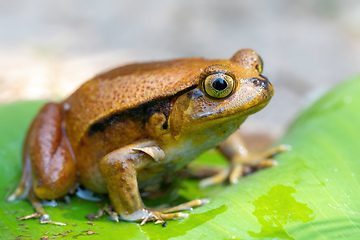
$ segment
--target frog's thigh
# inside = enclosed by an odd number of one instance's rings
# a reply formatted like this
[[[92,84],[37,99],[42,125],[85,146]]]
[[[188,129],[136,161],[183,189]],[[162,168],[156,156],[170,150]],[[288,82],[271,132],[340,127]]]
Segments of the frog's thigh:
[[[163,153],[163,151],[156,147],[151,147],[151,142],[140,142],[142,143],[133,144],[116,150],[106,155],[102,160],[100,164],[100,169],[105,180],[109,196],[113,207],[118,214],[124,219],[134,221],[144,219],[148,213],[142,201],[138,187],[137,176],[137,170],[141,169],[150,163],[153,163],[162,157],[157,155]]]
[[[35,119],[32,127],[28,134],[27,142],[25,144],[25,148],[28,148],[28,153],[31,161],[33,176],[33,189],[36,196],[41,199],[55,199],[63,196],[67,194],[69,190],[74,184],[76,180],[76,168],[65,138],[62,133],[61,120],[61,108],[59,104],[51,103],[47,103],[40,111],[38,115]]]

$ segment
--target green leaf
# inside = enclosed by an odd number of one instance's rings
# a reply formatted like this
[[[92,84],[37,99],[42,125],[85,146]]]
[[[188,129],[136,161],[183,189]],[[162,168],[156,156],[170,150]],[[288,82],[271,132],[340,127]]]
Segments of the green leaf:
[[[159,201],[175,203],[191,200],[198,197],[208,197],[211,202],[204,206],[194,209],[188,219],[169,221],[166,228],[151,223],[141,226],[137,224],[125,222],[115,223],[105,216],[89,225],[84,216],[90,212],[96,213],[99,207],[97,203],[71,197],[72,204],[68,205],[60,201],[58,206],[54,208],[46,207],[53,221],[68,222],[68,226],[41,225],[38,220],[17,221],[16,217],[34,213],[28,201],[20,201],[13,203],[0,202],[0,239],[12,239],[21,235],[32,235],[21,239],[40,239],[48,231],[47,236],[71,230],[66,237],[56,236],[62,239],[70,239],[88,229],[100,234],[89,236],[78,236],[78,238],[105,239],[257,239],[360,239],[360,161],[359,157],[360,139],[360,77],[356,77],[337,87],[304,112],[295,122],[281,143],[291,144],[294,150],[278,155],[279,166],[261,171],[245,177],[236,185],[221,185],[199,190],[196,180],[180,180],[175,200],[173,193]],[[38,102],[25,102],[0,106],[0,197],[3,199],[11,193],[20,178],[21,164],[21,151],[22,139],[31,120],[42,103]],[[203,155],[196,165],[200,165],[207,161],[221,163],[220,157],[216,152],[212,151]],[[148,200],[148,205],[155,204]]]

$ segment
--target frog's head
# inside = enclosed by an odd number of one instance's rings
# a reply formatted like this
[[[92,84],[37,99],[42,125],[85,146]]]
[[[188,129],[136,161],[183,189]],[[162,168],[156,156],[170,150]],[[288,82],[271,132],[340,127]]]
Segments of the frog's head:
[[[212,61],[210,65],[203,69],[202,73],[198,77],[198,83],[196,87],[178,97],[174,103],[170,116],[170,125],[174,136],[178,136],[203,132],[210,129],[212,133],[218,135],[226,137],[232,132],[236,130],[246,117],[260,110],[267,105],[274,92],[273,87],[266,77],[261,75],[263,67],[262,60],[255,51],[248,49],[239,50],[230,60],[220,60],[216,62]]]

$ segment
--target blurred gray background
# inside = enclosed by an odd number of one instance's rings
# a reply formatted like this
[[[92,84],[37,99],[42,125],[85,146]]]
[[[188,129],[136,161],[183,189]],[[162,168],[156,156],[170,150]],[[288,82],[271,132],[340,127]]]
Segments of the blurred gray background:
[[[349,77],[360,73],[360,0],[300,0],[296,1],[276,0],[227,1],[203,0],[156,0],[126,1],[52,0],[13,1],[0,0],[0,103],[29,99],[46,99],[59,100],[68,95],[82,83],[93,75],[116,66],[135,61],[146,61],[186,57],[229,58],[240,48],[254,48],[262,57],[265,64],[264,74],[274,84],[276,92],[268,107],[248,120],[243,126],[245,133],[265,132],[274,137],[279,137],[300,111],[332,86]]]

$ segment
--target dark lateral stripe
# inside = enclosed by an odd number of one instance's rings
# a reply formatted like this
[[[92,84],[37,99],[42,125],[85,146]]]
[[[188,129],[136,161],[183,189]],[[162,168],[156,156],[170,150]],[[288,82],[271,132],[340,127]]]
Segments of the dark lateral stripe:
[[[150,116],[157,112],[161,112],[165,115],[167,120],[169,116],[172,105],[175,99],[179,96],[197,87],[197,84],[187,88],[175,95],[170,97],[158,99],[148,102],[142,104],[134,108],[125,110],[111,115],[103,119],[101,119],[90,127],[88,131],[88,135],[91,136],[99,132],[104,132],[107,127],[118,123],[123,121],[124,122],[128,120],[145,124],[148,120]],[[163,126],[164,130],[168,128],[168,121],[166,121]]]

